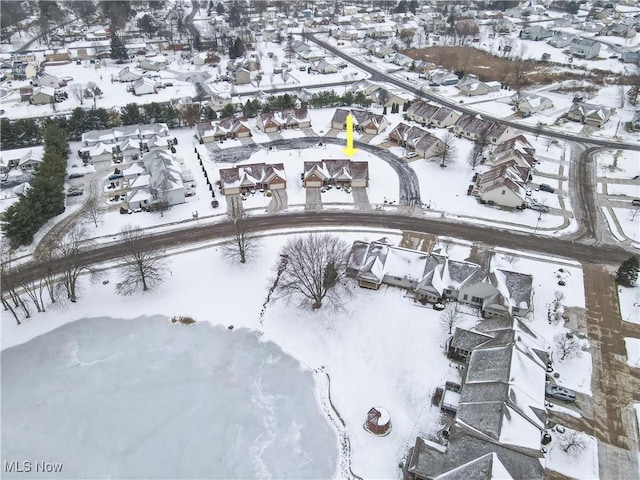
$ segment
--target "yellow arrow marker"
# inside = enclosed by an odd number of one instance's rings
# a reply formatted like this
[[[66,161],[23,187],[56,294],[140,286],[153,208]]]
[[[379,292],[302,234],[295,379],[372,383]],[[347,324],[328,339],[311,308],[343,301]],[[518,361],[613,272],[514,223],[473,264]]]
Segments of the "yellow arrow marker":
[[[353,117],[349,114],[346,119],[347,147],[342,149],[345,154],[349,157],[351,157],[359,150],[353,147]]]

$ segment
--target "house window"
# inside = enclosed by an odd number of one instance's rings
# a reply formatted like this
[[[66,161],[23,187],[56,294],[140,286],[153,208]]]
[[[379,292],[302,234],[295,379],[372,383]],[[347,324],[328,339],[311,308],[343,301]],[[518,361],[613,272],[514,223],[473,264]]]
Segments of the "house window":
[[[482,298],[478,297],[472,296],[471,301],[475,303],[480,303],[482,302]]]
[[[467,300],[468,299],[468,295],[466,294],[464,294],[463,299],[463,300]]]
[[[506,191],[504,188],[501,192],[502,195],[505,195]]]

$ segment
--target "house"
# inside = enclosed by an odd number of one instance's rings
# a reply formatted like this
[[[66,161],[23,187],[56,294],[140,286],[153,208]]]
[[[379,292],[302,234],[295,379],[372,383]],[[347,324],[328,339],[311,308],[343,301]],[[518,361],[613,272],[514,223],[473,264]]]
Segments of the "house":
[[[222,118],[222,119],[209,122],[197,123],[196,128],[195,136],[201,144],[216,141],[223,141],[227,139],[233,139],[247,137],[251,137],[251,131],[245,118],[240,119],[234,118]]]
[[[436,157],[443,146],[443,142],[427,131],[414,126],[410,126],[404,123],[399,123],[389,134],[389,139],[393,142],[400,146],[405,147],[408,151],[412,151],[417,153],[419,157],[426,158]]]
[[[478,282],[471,282],[460,287],[457,298],[458,302],[476,307],[481,310],[483,317],[489,317],[496,316],[501,317],[508,316],[513,317],[517,316],[524,317],[530,312],[532,299],[533,279],[531,275],[499,269],[495,269],[486,277]]]
[[[304,171],[302,177],[304,187],[314,187],[318,188],[333,185],[341,187],[368,187],[369,178],[368,167],[368,162],[364,161],[353,161],[346,159],[329,159],[331,160],[311,161],[304,161]]]
[[[604,25],[600,31],[600,35],[611,36],[617,36],[625,38],[632,38],[636,36],[636,31],[631,24],[627,24],[618,22],[614,22],[608,25]]]
[[[133,83],[132,88],[133,93],[137,96],[157,93],[156,82],[146,77],[141,77]]]
[[[118,74],[116,78],[118,82],[134,82],[140,79],[141,77],[142,76],[138,74],[131,71],[129,67],[124,67]]]
[[[497,145],[515,136],[515,131],[510,127],[503,124],[490,122],[485,120],[478,116],[474,116],[467,114],[462,114],[453,126],[452,130],[455,135],[464,137],[473,141],[478,141],[484,138],[490,143]]]
[[[594,126],[600,128],[608,121],[612,113],[611,109],[602,106],[578,102],[572,103],[572,104],[567,113],[567,117],[571,120],[580,122],[586,125]]]
[[[572,55],[587,59],[591,59],[597,57],[600,51],[600,43],[594,40],[587,39],[575,37],[569,44],[569,50]]]
[[[311,122],[309,114],[306,108],[302,108],[300,109],[289,109],[266,113],[258,115],[256,122],[256,126],[265,133],[276,132],[284,129],[303,128],[307,128],[311,126]]]
[[[33,89],[33,93],[30,99],[29,98],[30,103],[34,105],[51,104],[55,102],[55,93],[54,88],[43,86]]]
[[[541,480],[545,477],[544,460],[540,440],[546,426],[545,391],[546,369],[549,359],[543,340],[519,320],[505,319],[483,321],[470,331],[462,332],[458,328],[448,343],[449,357],[466,362],[465,374],[455,402],[455,418],[448,432],[448,441],[445,445],[418,437],[414,447],[410,449],[404,469],[404,478],[411,480],[458,478],[473,478],[482,479],[503,478]]]
[[[232,72],[232,78],[235,85],[249,84],[251,80],[249,70],[241,67],[237,69]]]
[[[376,135],[383,132],[386,129],[388,122],[385,116],[361,110],[355,110],[337,109],[331,121],[332,128],[342,130],[346,130],[346,120],[348,115],[351,114],[353,118],[353,127],[355,131],[366,134]]]
[[[553,36],[553,32],[539,25],[531,25],[524,28],[520,33],[520,38],[524,40],[532,40],[536,41],[545,39]]]
[[[283,163],[273,164],[257,163],[259,164],[240,165],[219,170],[220,180],[220,187],[224,195],[242,194],[259,190],[277,190],[286,188],[286,178]]]
[[[42,162],[43,148],[41,147],[33,147],[31,148],[24,148],[9,150],[3,150],[0,154],[0,173],[4,174],[8,173],[11,169],[18,168],[24,173],[38,171]]]
[[[627,51],[623,52],[621,56],[621,60],[625,63],[632,63],[638,65],[640,65],[640,50],[636,50],[638,51]]]
[[[519,166],[513,161],[509,161],[498,165],[478,176],[476,183],[477,187],[473,192],[484,202],[511,208],[521,207],[525,203],[526,193],[526,185],[529,179],[530,172],[530,168]]]
[[[415,97],[400,90],[393,90],[381,87],[374,90],[366,96],[375,103],[384,107],[391,107],[394,105],[403,105],[411,101]]]
[[[155,151],[142,155],[140,162],[133,164],[122,170],[123,178],[127,187],[126,199],[130,209],[152,207],[156,204],[163,203],[169,206],[185,203],[185,194],[186,190],[183,178],[182,166],[169,151]]]
[[[58,88],[62,85],[60,81],[56,76],[46,72],[42,72],[31,80],[31,84],[35,86],[44,86],[52,88]]]
[[[82,134],[82,145],[78,152],[79,157],[86,161],[98,162],[103,161],[132,159],[145,151],[150,151],[154,145],[160,145],[159,137],[164,139],[164,148],[168,150],[174,141],[169,136],[169,129],[165,123],[154,123],[116,127],[112,129],[98,130],[93,130]]]
[[[412,293],[416,301],[435,303],[451,298],[455,300],[459,288],[472,280],[482,268],[478,264],[450,259],[444,254],[433,252],[429,253],[392,246],[382,241],[366,242],[356,241],[352,246],[346,271],[347,275],[355,279],[361,287],[377,290],[382,284],[389,285],[405,289]]]
[[[553,103],[549,98],[526,92],[518,91],[510,98],[510,104],[515,105],[518,111],[522,113],[527,113],[531,114],[536,113],[545,109],[553,107]]]
[[[518,135],[494,147],[493,148],[484,163],[488,165],[495,166],[514,161],[518,166],[530,169],[534,167],[536,162],[535,157],[535,150],[523,135]]]
[[[546,42],[550,45],[557,48],[564,48],[569,46],[572,41],[578,37],[575,35],[564,32],[557,32]]]
[[[442,128],[444,128],[454,124],[459,118],[461,114],[447,107],[441,107],[427,103],[421,100],[416,100],[411,104],[406,113],[408,119],[412,120],[427,126],[436,126]]]
[[[71,55],[68,49],[63,48],[56,50],[46,50],[44,53],[46,63],[47,62],[67,62],[71,60]]]
[[[163,60],[159,59],[155,60],[147,58],[143,58],[138,61],[138,66],[144,70],[153,71],[160,71],[166,68],[167,63]]]
[[[501,83],[496,81],[484,82],[470,77],[467,77],[459,82],[456,86],[459,90],[461,94],[469,96],[485,95],[486,94],[500,91],[501,87]]]
[[[436,69],[430,71],[428,75],[429,85],[432,86],[447,86],[454,85],[458,84],[459,80],[458,76],[453,73],[446,70],[440,69]]]
[[[311,68],[313,70],[323,74],[337,73],[337,66],[328,62],[323,59],[315,63]]]

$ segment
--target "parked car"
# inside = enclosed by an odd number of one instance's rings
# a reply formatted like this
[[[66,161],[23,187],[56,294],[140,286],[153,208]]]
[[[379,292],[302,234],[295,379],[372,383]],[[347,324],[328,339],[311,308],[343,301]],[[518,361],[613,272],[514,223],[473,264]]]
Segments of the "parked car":
[[[532,195],[532,191],[531,189],[527,189],[525,193],[526,193],[526,196],[530,196]]]
[[[539,190],[544,191],[550,193],[554,193],[554,188],[547,184],[540,184],[539,186]]]
[[[548,206],[542,204],[535,202],[537,203],[530,203],[528,208],[545,213],[547,213],[549,209]]]
[[[72,186],[67,192],[67,197],[79,196],[83,195],[83,190],[78,188],[75,188],[75,190]]]
[[[68,178],[71,179],[80,178],[84,177],[84,173],[80,173],[76,172],[77,173],[72,173],[68,175]]]
[[[545,392],[546,396],[554,398],[560,400],[562,400],[568,403],[575,402],[576,398],[576,393],[566,388],[557,385],[547,384],[545,388]]]
[[[109,175],[108,180],[115,180],[123,178],[123,175],[121,174],[111,174],[113,175]]]
[[[438,310],[443,310],[445,309],[445,305],[441,303],[437,303],[433,304],[433,309]]]
[[[631,203],[632,203],[633,206],[640,206],[640,199],[633,199]]]
[[[409,159],[413,158],[417,156],[417,153],[415,152],[409,152],[406,154],[406,158]]]

